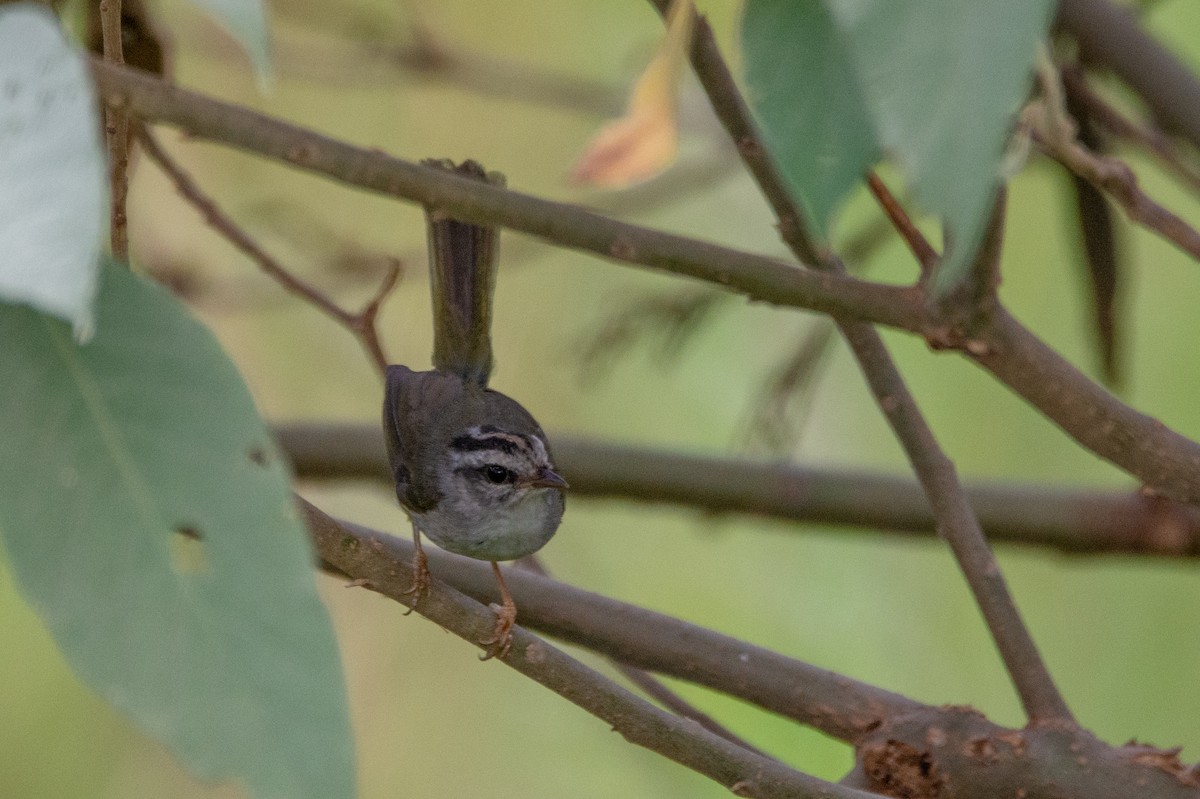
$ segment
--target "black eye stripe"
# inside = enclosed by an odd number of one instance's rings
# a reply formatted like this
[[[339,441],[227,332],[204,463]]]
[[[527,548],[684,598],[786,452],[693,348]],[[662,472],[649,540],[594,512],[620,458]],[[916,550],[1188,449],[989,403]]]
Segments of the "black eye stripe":
[[[492,451],[499,451],[513,456],[520,452],[528,455],[532,455],[532,447],[524,438],[511,434],[497,432],[477,435],[468,434],[457,437],[450,444],[451,449],[459,452]]]

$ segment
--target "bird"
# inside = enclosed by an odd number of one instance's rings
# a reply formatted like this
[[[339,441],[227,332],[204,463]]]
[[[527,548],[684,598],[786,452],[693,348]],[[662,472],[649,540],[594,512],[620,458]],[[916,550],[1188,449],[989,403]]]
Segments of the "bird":
[[[482,659],[507,656],[517,611],[498,562],[519,559],[540,550],[558,530],[565,507],[566,482],[557,472],[547,436],[533,416],[516,400],[487,386],[493,364],[490,331],[497,259],[496,228],[457,220],[432,207],[426,207],[434,326],[433,370],[415,371],[401,364],[387,367],[382,422],[398,500],[413,525],[415,607],[429,586],[428,562],[421,543],[422,533],[440,547],[454,553],[491,562],[502,601],[490,606],[497,616]],[[502,174],[487,171],[475,161],[426,160],[423,165],[494,185],[505,185]]]

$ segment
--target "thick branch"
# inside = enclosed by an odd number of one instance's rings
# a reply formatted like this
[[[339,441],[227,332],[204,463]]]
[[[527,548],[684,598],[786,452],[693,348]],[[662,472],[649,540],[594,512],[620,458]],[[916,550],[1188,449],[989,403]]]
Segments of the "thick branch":
[[[928,536],[934,533],[934,520],[924,493],[913,480],[860,471],[824,469],[637,448],[554,434],[556,460],[571,486],[571,495],[682,505],[713,514],[741,513],[790,521],[851,527]],[[1116,492],[1023,485],[981,484],[967,487],[968,496],[990,540],[1045,547],[1071,554],[1125,553],[1164,556],[1200,556],[1200,510],[1136,491]],[[365,479],[391,483],[380,430],[376,424],[293,423],[275,426],[276,435],[300,479]]]
[[[1001,728],[971,709],[951,706],[920,711],[880,727],[859,743],[856,774],[866,778],[856,782],[857,787],[885,791],[891,796],[922,797],[1021,797],[1033,799],[1196,799],[1200,778],[1195,766],[1188,767],[1179,761],[1178,750],[1162,750],[1132,742],[1120,747],[1109,746],[1082,729],[1055,724],[1012,730]]]
[[[742,699],[850,742],[887,720],[923,706],[918,702],[673,618],[572,587],[527,571],[507,568],[505,579],[520,610],[519,623],[632,665],[695,682]],[[412,545],[409,540],[343,522],[335,529],[314,526],[313,511],[305,507],[320,557],[353,579],[367,579],[372,589],[410,605]],[[435,550],[428,551],[432,575],[484,603],[498,600],[496,582],[487,563]],[[492,616],[484,609],[471,609],[469,623],[441,609],[441,599],[431,603],[423,600],[416,610],[475,644],[491,630]],[[539,680],[540,674],[529,674],[521,664],[532,636],[514,636],[512,655],[504,662]],[[338,553],[344,548],[354,551],[353,559]]]
[[[1119,465],[1159,492],[1195,504],[1200,503],[1196,482],[1200,472],[1200,448],[1156,419],[1130,408],[1102,387],[1087,378],[1073,365],[1041,341],[1006,312],[1000,309],[980,336],[988,344],[973,355],[974,359],[1034,406],[1057,409],[1050,418],[1085,447]]]
[[[608,723],[628,741],[643,746],[719,782],[738,795],[758,797],[807,797],[827,799],[870,799],[873,795],[827,783],[744,749],[704,729],[697,723],[657,708],[519,627],[513,629],[513,647],[503,662]],[[411,603],[411,552],[397,539],[340,524],[304,500],[297,499],[318,553],[325,562],[370,588],[405,604]],[[487,637],[495,624],[492,612],[436,579],[415,610],[475,645]],[[535,603],[518,588],[525,580],[509,579],[519,603]],[[440,558],[432,558],[435,574],[443,574],[444,565]],[[532,608],[523,606],[522,621],[532,615]],[[486,570],[483,562],[470,563]]]
[[[943,796],[950,785],[954,796],[1005,795],[1044,799],[1125,799],[1130,796],[1195,797],[1200,773],[1180,763],[1177,752],[1133,744],[1112,748],[1074,725],[1048,724],[1017,730],[1000,727],[970,708],[951,706],[932,707],[665,616],[576,589],[528,572],[510,570],[506,579],[521,609],[521,623],[614,657],[730,693],[854,743],[865,787],[901,796]],[[807,778],[775,763],[751,754],[686,721],[652,707],[518,627],[508,664],[609,722],[626,737],[722,781],[739,795],[868,798],[876,796]],[[338,523],[301,501],[319,553],[343,573],[368,582],[371,588],[407,604],[412,546],[406,539]],[[482,601],[494,600],[495,584],[487,564],[430,550],[435,585],[417,610],[472,643],[491,629],[491,614],[440,581],[444,580]],[[748,769],[759,769],[753,778],[740,777]]]
[[[454,175],[341,142],[240,107],[187,91],[135,70],[117,68],[93,58],[93,74],[106,103],[124,105],[146,120],[177,125],[194,137],[212,139],[363,188],[436,208],[462,220],[512,228],[573,248],[590,251],[618,262],[639,264],[719,284],[761,301],[866,317],[901,328],[918,329],[924,315],[916,291],[846,278],[809,273],[787,262],[613,220],[577,206],[553,202]]]

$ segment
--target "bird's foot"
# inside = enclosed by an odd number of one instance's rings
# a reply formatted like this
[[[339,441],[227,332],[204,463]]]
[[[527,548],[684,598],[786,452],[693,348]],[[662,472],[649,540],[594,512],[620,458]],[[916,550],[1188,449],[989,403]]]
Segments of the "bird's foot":
[[[411,587],[402,594],[414,596],[413,602],[404,615],[410,614],[429,590],[431,577],[428,567],[427,558],[422,548],[418,546],[414,554],[412,564],[412,574],[413,582]]]
[[[512,629],[515,623],[517,612],[516,606],[510,600],[504,604],[492,604],[488,606],[496,613],[496,620],[492,636],[480,643],[488,648],[480,659],[487,660],[496,657],[502,659],[507,656],[511,647]]]

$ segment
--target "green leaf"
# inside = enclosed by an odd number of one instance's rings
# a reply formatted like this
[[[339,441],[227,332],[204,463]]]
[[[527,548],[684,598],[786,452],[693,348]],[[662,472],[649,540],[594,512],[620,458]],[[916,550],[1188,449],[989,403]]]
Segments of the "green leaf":
[[[82,54],[68,44],[56,19],[44,5],[31,3],[0,4],[0,254],[0,301],[23,302],[73,323],[77,334],[86,339],[92,329],[101,239],[107,220],[108,195],[105,159],[99,140],[98,106]]]
[[[1053,0],[1015,0],[1003,3],[945,0],[750,0],[744,8],[743,39],[751,99],[769,150],[824,233],[832,214],[882,151],[896,157],[924,210],[942,216],[956,243],[934,278],[935,291],[945,292],[964,276],[984,232],[1013,115],[1027,89],[1036,47],[1049,25]]]
[[[241,780],[259,798],[337,799],[354,795],[354,763],[339,659],[329,620],[315,592],[312,553],[292,503],[286,470],[236,370],[208,331],[188,315],[164,290],[117,265],[103,269],[98,305],[98,334],[85,346],[76,345],[64,323],[23,306],[0,305],[0,509],[0,531],[17,584],[48,626],[70,664],[84,681],[151,735],[168,744],[200,777]]]
[[[238,42],[250,57],[261,83],[269,82],[272,72],[270,35],[267,23],[266,9],[262,0],[191,0],[194,4],[208,13],[224,27]]]
[[[798,0],[748,0],[744,8],[742,34],[749,98],[759,118],[766,143],[791,188],[823,235],[827,235],[832,216],[851,189],[862,179],[865,172],[881,155],[847,44],[826,7],[821,2]]]
[[[925,210],[943,217],[956,242],[934,278],[935,293],[945,293],[965,275],[985,229],[999,178],[998,170],[1014,113],[1027,91],[1038,42],[1045,36],[1054,6],[1052,0],[1013,0],[1001,4],[968,0],[859,0],[853,3],[826,0],[851,46],[863,93],[867,96],[879,142],[897,157]]]

